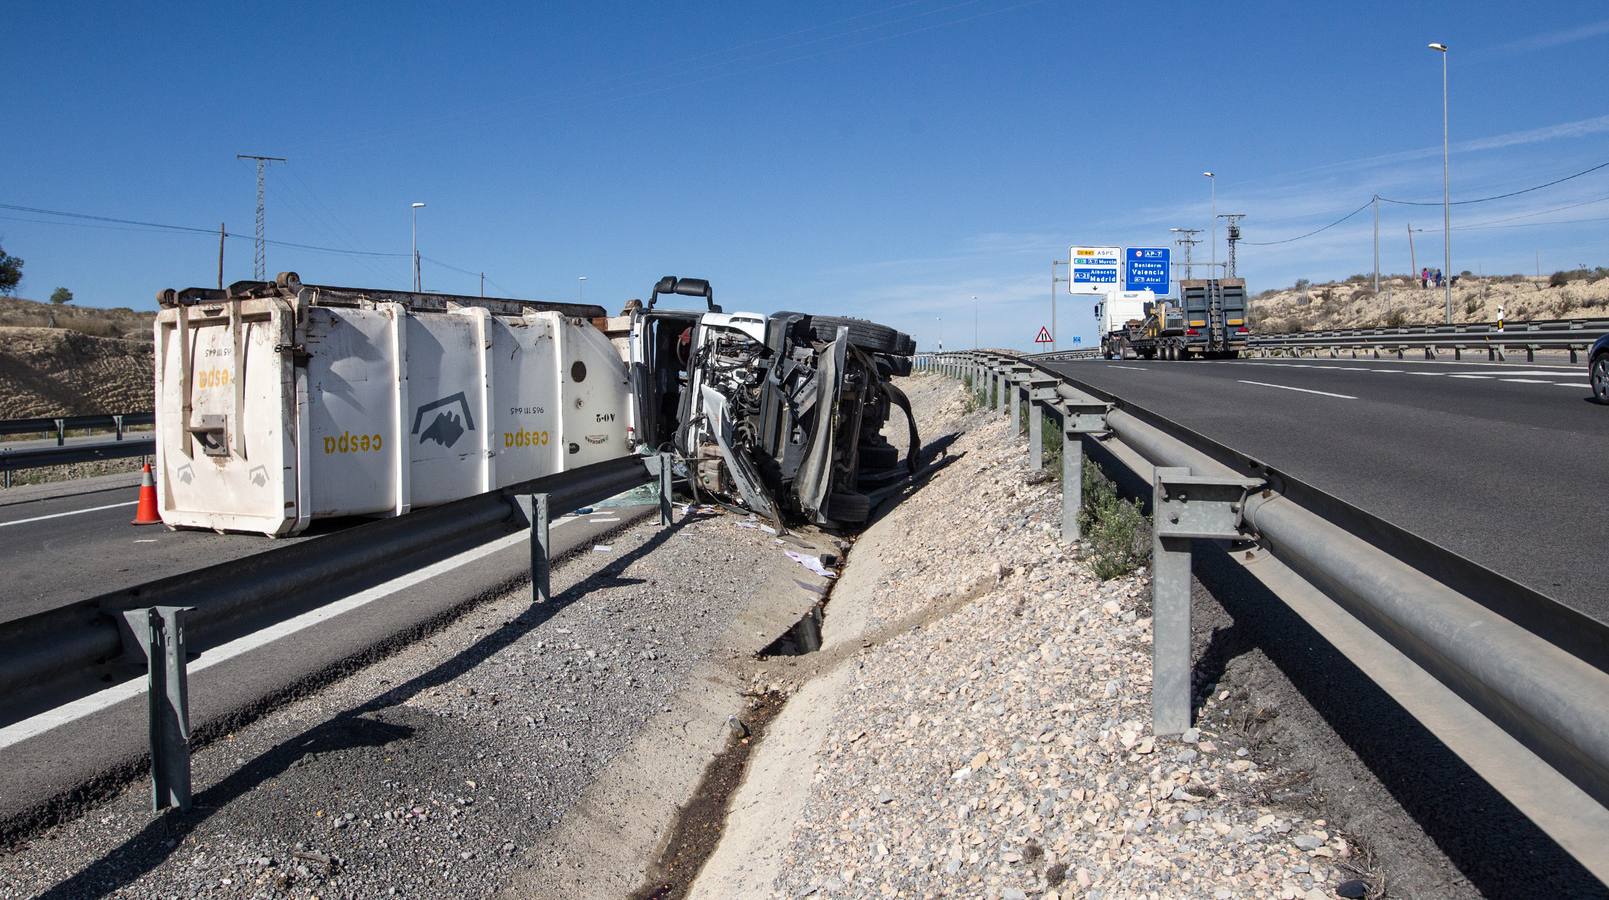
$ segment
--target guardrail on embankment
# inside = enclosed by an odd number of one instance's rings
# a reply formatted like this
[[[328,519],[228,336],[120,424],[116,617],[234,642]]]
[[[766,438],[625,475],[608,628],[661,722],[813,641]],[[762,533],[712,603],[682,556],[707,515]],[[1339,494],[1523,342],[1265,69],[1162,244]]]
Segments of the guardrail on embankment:
[[[1077,539],[1084,441],[1116,442],[1153,489],[1153,728],[1159,735],[1178,734],[1191,722],[1190,545],[1196,539],[1250,542],[1254,550],[1230,556],[1266,583],[1319,633],[1354,659],[1377,683],[1601,880],[1609,875],[1609,653],[1609,627],[1518,583],[1154,413],[1020,356],[989,352],[918,356],[916,368],[966,379],[1001,411],[1009,410],[1016,441],[1024,407],[1044,414],[1026,416],[1029,466],[1041,467],[1043,419],[1059,422],[1063,435],[1063,537]]]
[[[0,438],[27,435],[53,436],[57,444],[53,447],[0,447],[0,485],[10,488],[13,471],[46,466],[154,455],[154,438],[126,438],[126,430],[133,427],[154,425],[154,412],[133,413],[46,417],[0,420]],[[67,443],[68,433],[80,431],[111,431],[116,435],[112,441],[72,444]]]
[[[0,624],[0,746],[48,730],[73,717],[73,705],[145,668],[149,671],[151,754],[158,806],[189,805],[187,659],[374,587],[378,583],[423,569],[455,553],[490,543],[520,527],[530,528],[533,593],[538,600],[548,599],[549,519],[658,480],[662,525],[670,521],[668,457],[629,455],[392,518],[376,520],[310,540],[297,542]],[[300,650],[294,641],[282,638],[275,665],[284,667]]]
[[[1609,319],[1574,319],[1496,323],[1472,323],[1435,326],[1411,326],[1305,332],[1286,334],[1253,334],[1247,342],[1250,352],[1268,355],[1314,355],[1326,351],[1335,356],[1344,349],[1356,357],[1358,350],[1394,353],[1401,357],[1406,351],[1421,351],[1431,359],[1440,351],[1451,351],[1456,360],[1466,351],[1485,352],[1489,359],[1502,359],[1510,352],[1524,351],[1530,361],[1538,350],[1568,351],[1572,364],[1598,337],[1609,333]]]

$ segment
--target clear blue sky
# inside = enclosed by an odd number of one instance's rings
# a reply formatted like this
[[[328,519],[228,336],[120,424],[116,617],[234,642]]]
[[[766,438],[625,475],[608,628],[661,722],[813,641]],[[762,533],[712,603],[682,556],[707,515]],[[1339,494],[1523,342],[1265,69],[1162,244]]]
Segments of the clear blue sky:
[[[1503,193],[1609,162],[1609,7],[1596,3],[1105,4],[1009,0],[916,0],[882,3],[295,4],[9,4],[0,57],[8,136],[0,153],[0,203],[230,231],[225,280],[251,277],[254,174],[238,151],[289,157],[268,174],[270,239],[398,255],[371,258],[270,246],[268,272],[295,269],[309,282],[403,288],[410,282],[408,202],[421,200],[420,251],[432,260],[488,276],[488,294],[572,299],[583,274],[587,298],[615,308],[666,273],[709,277],[727,308],[794,309],[868,316],[913,332],[922,344],[971,345],[973,295],[979,296],[981,343],[1025,347],[1049,313],[1049,263],[1072,244],[1165,245],[1169,226],[1208,226],[1207,168],[1218,172],[1218,210],[1246,213],[1245,240],[1278,240],[1318,228],[1379,194],[1410,200],[1440,200],[1441,60],[1425,43],[1451,44],[1454,200]],[[0,246],[27,261],[21,295],[40,298],[64,284],[85,304],[152,308],[156,290],[215,281],[216,239],[76,222],[0,208]],[[1609,168],[1539,192],[1454,209],[1454,244],[1453,269],[1528,272],[1609,262]],[[1294,244],[1242,248],[1241,272],[1254,290],[1368,271],[1373,263],[1369,213]],[[1440,207],[1384,207],[1383,268],[1406,272],[1411,220],[1422,266],[1441,260]],[[478,279],[427,260],[426,288],[475,293]],[[1061,297],[1062,335],[1091,332],[1088,302]]]

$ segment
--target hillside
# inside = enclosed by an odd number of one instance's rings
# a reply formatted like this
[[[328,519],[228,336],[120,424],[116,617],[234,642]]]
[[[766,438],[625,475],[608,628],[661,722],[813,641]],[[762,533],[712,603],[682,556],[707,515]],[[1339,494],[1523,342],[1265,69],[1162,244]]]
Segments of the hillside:
[[[1373,295],[1370,276],[1358,275],[1341,282],[1265,291],[1251,299],[1253,329],[1267,333],[1442,323],[1445,319],[1445,301],[1443,289],[1420,287],[1416,278],[1382,275],[1380,295]],[[1508,321],[1572,318],[1609,318],[1609,269],[1597,268],[1535,278],[1528,276],[1461,276],[1452,288],[1454,322],[1487,322],[1495,320],[1500,304]]]
[[[114,308],[80,307],[70,304],[56,305],[22,298],[0,297],[0,327],[58,328],[103,337],[151,341],[153,312],[138,312],[125,307]]]
[[[153,404],[152,342],[94,336],[63,328],[0,327],[0,418],[99,413],[117,413],[150,410]]]

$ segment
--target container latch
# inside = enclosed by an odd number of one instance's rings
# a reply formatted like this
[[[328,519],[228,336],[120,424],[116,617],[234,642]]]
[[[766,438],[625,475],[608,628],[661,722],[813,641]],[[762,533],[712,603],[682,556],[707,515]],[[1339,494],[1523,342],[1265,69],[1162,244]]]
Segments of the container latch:
[[[205,456],[229,456],[227,441],[227,417],[219,414],[205,414],[198,417],[198,421],[188,425],[186,429],[201,445]]]

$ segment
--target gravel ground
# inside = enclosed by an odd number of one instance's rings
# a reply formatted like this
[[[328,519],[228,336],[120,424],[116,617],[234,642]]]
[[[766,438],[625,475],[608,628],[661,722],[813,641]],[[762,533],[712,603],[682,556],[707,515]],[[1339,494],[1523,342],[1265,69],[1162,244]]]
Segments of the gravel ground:
[[[1236,735],[1193,729],[1180,740],[1161,740],[1149,734],[1150,626],[1146,574],[1097,582],[1079,553],[1058,541],[1059,487],[1054,481],[1029,486],[1021,446],[1007,446],[1004,419],[965,411],[962,392],[951,381],[918,377],[909,385],[928,436],[959,426],[966,430],[949,449],[961,457],[890,514],[904,539],[880,548],[887,578],[873,598],[872,623],[896,621],[964,595],[974,598],[950,615],[860,652],[847,703],[841,705],[813,772],[814,786],[775,885],[775,896],[1162,897],[1333,897],[1338,885],[1355,877],[1353,842],[1303,809],[1269,804],[1267,786],[1285,774],[1261,767]]]
[[[568,810],[593,778],[664,705],[702,658],[710,656],[761,572],[791,563],[762,531],[732,527],[730,516],[695,517],[663,532],[650,519],[608,540],[609,552],[584,551],[554,571],[554,603],[532,608],[526,589],[489,602],[429,638],[263,718],[194,755],[196,806],[190,813],[151,817],[144,783],[0,856],[0,897],[259,897],[486,896],[508,880],[530,847]]]

